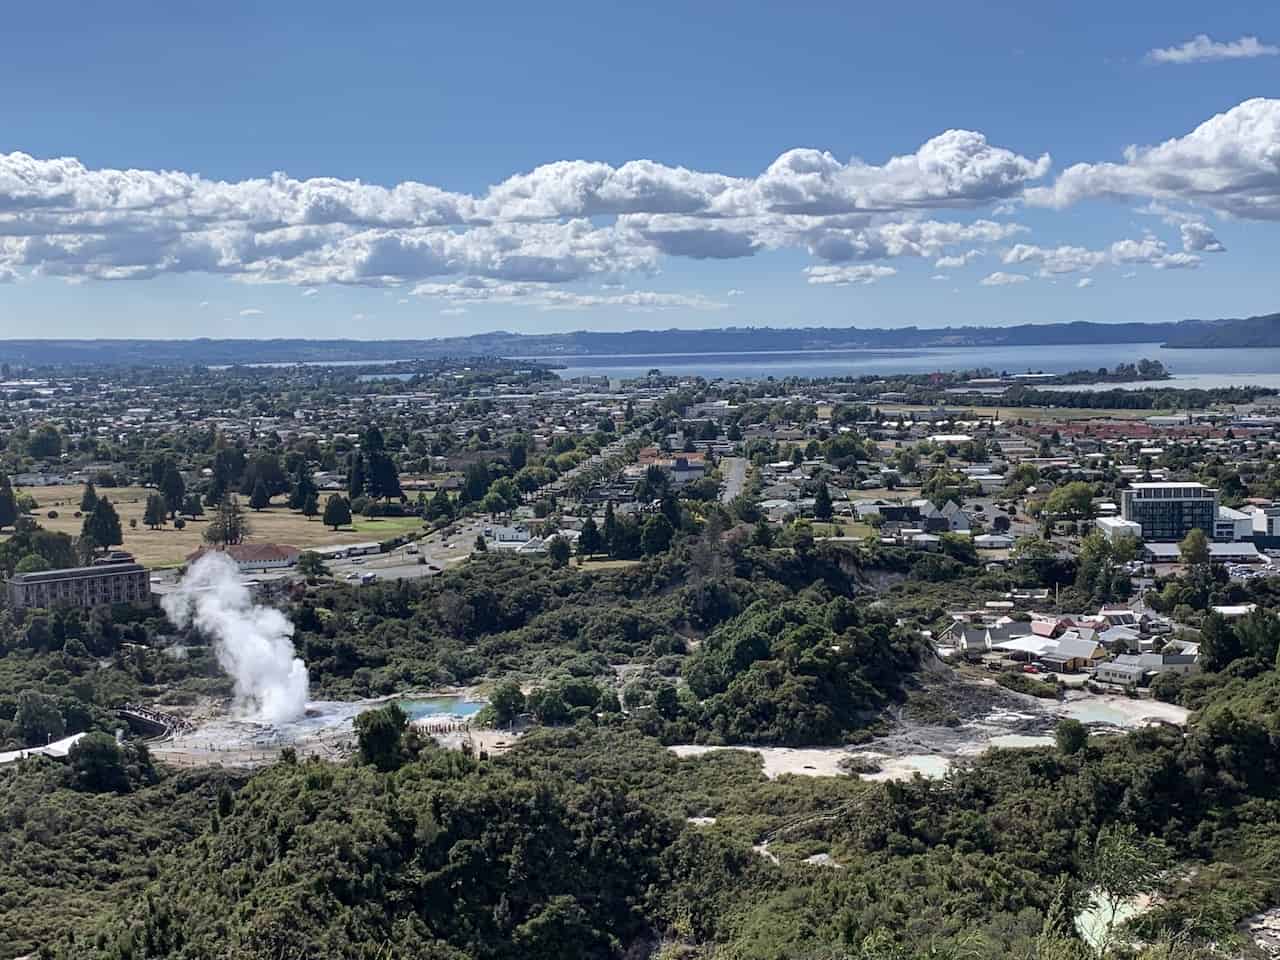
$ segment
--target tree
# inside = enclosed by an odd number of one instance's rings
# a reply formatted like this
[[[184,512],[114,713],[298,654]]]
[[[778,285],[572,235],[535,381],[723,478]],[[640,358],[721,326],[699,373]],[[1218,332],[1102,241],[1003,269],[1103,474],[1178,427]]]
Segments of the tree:
[[[270,505],[270,496],[265,481],[260,478],[255,484],[249,502],[249,506],[256,511],[260,511]]]
[[[340,526],[352,524],[352,516],[350,502],[339,494],[335,494],[330,496],[326,502],[323,517],[323,524],[332,527],[335,533]]]
[[[752,545],[768,549],[772,547],[774,543],[774,535],[772,529],[766,520],[762,517],[757,522],[752,532],[752,536],[751,541]]]
[[[148,495],[145,507],[143,521],[150,529],[155,530],[164,525],[167,513],[165,499],[159,494],[153,493]]]
[[[241,480],[240,492],[251,496],[260,482],[265,485],[268,497],[272,497],[290,490],[290,483],[281,466],[278,456],[274,453],[264,452],[254,456],[247,465]]]
[[[1193,571],[1200,571],[1209,568],[1211,557],[1208,539],[1204,531],[1199,528],[1192,528],[1179,544],[1179,551],[1182,561]]]
[[[529,710],[538,722],[547,725],[556,725],[566,722],[570,717],[569,710],[559,689],[552,687],[533,691],[527,698],[526,702]]]
[[[571,556],[571,550],[569,542],[562,536],[557,535],[551,538],[547,545],[548,556],[554,569],[561,569],[567,565]]]
[[[96,491],[96,487],[91,479],[86,484],[81,498],[80,507],[81,512],[86,514],[91,513],[96,505],[98,497]]]
[[[668,491],[670,484],[670,475],[662,467],[655,465],[650,465],[641,479],[636,482],[633,492],[634,497],[639,501],[645,502],[662,498]]]
[[[408,723],[408,717],[398,703],[392,702],[383,707],[363,712],[356,717],[354,724],[357,736],[360,761],[371,765],[384,772],[398,768],[403,759],[402,746],[403,735]]]
[[[1118,564],[1116,551],[1112,543],[1099,530],[1092,530],[1083,538],[1079,548],[1076,587],[1097,602],[1107,602],[1127,595],[1129,591],[1129,578]]]
[[[676,688],[668,683],[663,683],[654,690],[654,707],[659,716],[668,720],[674,720],[679,714],[679,705]]]
[[[301,507],[301,512],[306,518],[311,519],[315,517],[319,513],[318,496],[316,491],[309,491],[306,498]]]
[[[427,518],[432,520],[451,519],[453,515],[453,502],[442,485],[436,491],[429,503],[427,514]]]
[[[299,462],[295,474],[294,481],[290,491],[288,505],[290,509],[301,511],[307,502],[308,497],[317,495],[317,490],[304,460]]]
[[[188,493],[185,497],[182,509],[184,514],[190,517],[198,517],[203,516],[204,512],[203,504],[200,495],[193,493]]]
[[[1225,617],[1212,610],[1203,619],[1200,630],[1200,658],[1204,670],[1211,672],[1217,672],[1223,670],[1242,655],[1241,644],[1235,630]]]
[[[384,452],[369,452],[367,457],[368,467],[367,493],[374,498],[390,499],[403,496],[399,480],[399,475],[393,458]]]
[[[19,693],[14,721],[20,741],[29,746],[43,746],[53,740],[59,739],[65,735],[65,722],[55,697],[30,690]]]
[[[15,496],[8,475],[0,474],[0,528],[16,526],[18,514]]]
[[[1079,721],[1068,717],[1059,721],[1055,730],[1055,740],[1058,748],[1064,755],[1075,755],[1085,748],[1089,736],[1087,728]]]
[[[482,553],[486,553],[488,549],[487,542],[482,534],[478,534],[475,539],[474,544],[474,552]]]
[[[1133,825],[1116,823],[1103,826],[1095,840],[1090,857],[1085,866],[1085,874],[1094,889],[1094,895],[1107,917],[1101,953],[1105,954],[1120,910],[1131,898],[1153,891],[1160,876],[1172,863],[1171,852],[1161,839],[1141,836]]]
[[[299,556],[297,566],[298,572],[309,580],[314,580],[319,577],[328,576],[329,571],[321,555],[313,551],[304,551]]]
[[[815,494],[814,515],[816,519],[825,521],[830,520],[833,515],[833,506],[829,490],[825,481],[820,481]]]
[[[1093,487],[1084,481],[1074,481],[1057,487],[1050,492],[1045,503],[1044,512],[1052,517],[1058,518],[1077,519],[1085,518],[1090,515],[1093,496]]]
[[[363,495],[365,491],[366,480],[364,456],[357,452],[352,455],[349,469],[348,484],[348,491],[350,498],[354,499]]]
[[[234,495],[228,494],[223,497],[204,532],[203,536],[206,542],[220,546],[240,544],[250,534],[250,525],[241,508],[238,499]]]
[[[601,552],[604,546],[599,529],[593,518],[588,517],[584,522],[581,528],[578,543],[578,554],[585,557],[592,556]]]
[[[1257,606],[1253,611],[1235,622],[1234,630],[1240,646],[1244,655],[1256,657],[1267,662],[1275,662],[1280,648],[1280,616]]]
[[[603,533],[604,547],[611,556],[615,556],[618,547],[619,525],[613,507],[612,500],[606,504],[603,522]]]
[[[1043,921],[1041,936],[1046,939],[1060,941],[1076,941],[1079,936],[1076,926],[1075,919],[1079,912],[1070,877],[1065,874],[1059,876],[1054,895]]]
[[[803,557],[812,551],[815,543],[812,525],[805,521],[796,521],[790,528],[790,537],[793,550],[798,556]]]
[[[90,538],[99,549],[106,549],[123,543],[123,535],[119,517],[112,503],[105,497],[100,497],[93,511],[85,517],[82,526],[82,536]]]
[[[39,459],[51,459],[59,457],[63,450],[63,438],[59,431],[53,426],[49,424],[42,424],[30,435],[27,445],[27,451],[32,458]]]
[[[491,479],[487,466],[484,461],[478,461],[467,466],[464,471],[463,483],[461,492],[464,503],[472,503],[480,501],[488,491]]]
[[[504,681],[495,686],[489,697],[489,704],[493,711],[495,726],[509,726],[525,710],[525,697],[518,684],[512,681]]]
[[[368,452],[378,453],[385,450],[385,440],[380,430],[377,425],[371,423],[366,429],[362,442],[363,448]]]
[[[52,569],[47,559],[41,555],[36,553],[28,553],[22,557],[14,567],[14,572],[18,574],[41,572]]]
[[[77,788],[92,793],[109,792],[124,793],[129,791],[130,785],[122,751],[110,734],[91,732],[82,737],[69,749],[68,758],[73,771]]]
[[[170,518],[182,507],[185,496],[185,484],[181,474],[175,465],[171,462],[166,462],[161,480],[159,485],[159,489],[169,510]]]
[[[674,535],[674,529],[665,516],[660,513],[649,518],[644,524],[641,534],[641,550],[645,555],[652,556],[667,550]]]

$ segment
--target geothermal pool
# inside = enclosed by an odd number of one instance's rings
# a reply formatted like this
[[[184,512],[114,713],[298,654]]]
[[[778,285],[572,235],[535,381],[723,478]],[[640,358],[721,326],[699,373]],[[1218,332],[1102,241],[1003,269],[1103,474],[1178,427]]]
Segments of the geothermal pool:
[[[392,702],[398,702],[412,722],[436,719],[462,721],[475,714],[485,705],[485,701],[462,695],[413,695],[362,701],[312,701],[307,703],[305,716],[293,721],[274,723],[259,719],[226,715],[197,722],[195,727],[153,746],[155,753],[167,758],[195,762],[226,762],[265,761],[284,747],[295,747],[301,751],[337,756],[352,741],[354,719],[360,714]]]
[[[405,697],[396,699],[411,721],[444,716],[466,718],[475,715],[485,706],[485,701],[456,696],[431,696],[427,697]]]

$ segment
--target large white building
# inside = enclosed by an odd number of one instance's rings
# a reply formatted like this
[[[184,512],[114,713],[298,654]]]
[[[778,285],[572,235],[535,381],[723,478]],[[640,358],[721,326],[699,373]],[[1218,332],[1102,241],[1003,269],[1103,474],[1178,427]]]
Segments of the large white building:
[[[1112,516],[1098,517],[1094,522],[1097,529],[1101,531],[1108,541],[1114,543],[1125,537],[1133,537],[1141,540],[1143,531],[1141,523]]]
[[[1266,537],[1280,537],[1280,506],[1252,506],[1248,510],[1252,520],[1253,530],[1254,535]]]
[[[1251,539],[1254,533],[1254,523],[1253,518],[1250,514],[1224,506],[1219,506],[1213,539],[1222,542],[1236,542]]]

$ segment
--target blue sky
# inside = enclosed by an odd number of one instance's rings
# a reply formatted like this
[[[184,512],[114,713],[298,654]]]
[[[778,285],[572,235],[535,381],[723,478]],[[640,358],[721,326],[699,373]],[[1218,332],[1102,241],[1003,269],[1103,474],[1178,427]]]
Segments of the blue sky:
[[[1280,243],[1280,100],[1280,15],[1276,4],[1111,3],[1060,4],[845,4],[481,4],[231,4],[26,5],[9,12],[0,62],[0,336],[440,336],[501,329],[533,331],[739,325],[895,326],[1231,316],[1280,310],[1274,278]]]

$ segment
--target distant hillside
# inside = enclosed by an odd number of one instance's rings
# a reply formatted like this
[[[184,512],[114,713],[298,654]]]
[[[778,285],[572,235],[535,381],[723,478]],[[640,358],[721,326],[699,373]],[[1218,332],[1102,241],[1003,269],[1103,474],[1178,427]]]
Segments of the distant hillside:
[[[1172,348],[1251,348],[1280,346],[1280,312],[1261,316],[1204,322],[1194,326],[1180,326],[1169,337],[1164,346]]]
[[[203,364],[378,362],[461,356],[484,356],[570,358],[611,354],[657,355],[905,348],[1157,343],[1180,348],[1247,347],[1280,347],[1280,313],[1250,318],[1160,323],[1105,323],[1025,324],[1007,327],[861,328],[855,327],[676,329],[529,335],[501,332],[424,340],[307,340],[303,339],[227,340],[0,340],[0,362],[32,366],[75,364],[134,366]]]

